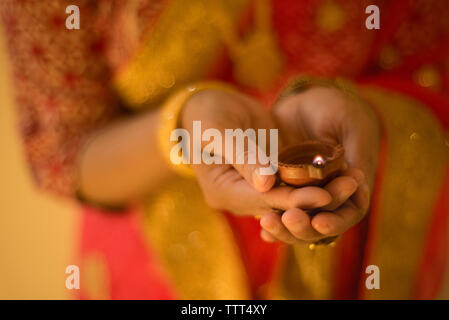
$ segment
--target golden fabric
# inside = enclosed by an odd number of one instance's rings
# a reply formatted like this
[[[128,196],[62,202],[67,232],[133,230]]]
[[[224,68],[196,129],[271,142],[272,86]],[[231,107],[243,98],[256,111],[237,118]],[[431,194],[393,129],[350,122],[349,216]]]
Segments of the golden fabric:
[[[310,250],[307,244],[297,244],[287,248],[281,267],[269,291],[269,298],[274,299],[331,299],[333,291],[333,269],[332,267],[336,252],[335,248],[327,246],[322,246],[318,247],[314,250]]]
[[[376,238],[373,242],[373,249],[368,263],[379,266],[381,273],[381,290],[367,290],[365,298],[374,299],[410,298],[423,247],[427,234],[429,221],[432,216],[433,205],[440,189],[448,159],[448,150],[444,143],[444,132],[437,119],[421,103],[396,93],[372,88],[362,90],[363,96],[381,112],[387,138],[387,163],[380,199],[379,214],[375,231]]]
[[[271,0],[262,0],[254,1],[254,25],[249,33],[243,37],[239,37],[236,27],[232,22],[227,11],[223,6],[223,1],[219,0],[214,0],[217,6],[215,23],[221,34],[221,38],[225,45],[233,62],[233,74],[236,81],[240,84],[252,88],[263,89],[272,85],[274,81],[280,77],[285,65],[284,57],[277,42],[276,35],[272,26],[272,21]]]
[[[338,2],[330,0],[326,0],[320,5],[317,11],[316,18],[316,26],[324,32],[333,32],[337,31],[343,27],[346,21],[346,17],[344,9],[340,6]]]
[[[214,22],[214,12],[217,8],[212,1],[197,0],[189,1],[173,1],[162,14],[158,22],[148,36],[139,52],[115,78],[115,85],[117,90],[129,107],[137,109],[143,106],[147,106],[159,102],[176,86],[200,79],[206,75],[217,56],[220,46],[220,39],[215,35],[218,31]],[[233,0],[222,3],[229,13],[232,23],[238,17],[245,6],[246,0]]]
[[[205,203],[200,188],[193,179],[178,178],[163,186],[158,193],[147,199],[145,209],[145,229],[150,245],[158,254],[175,287],[176,292],[184,299],[246,299],[250,298],[244,267],[241,261],[240,253],[233,237],[232,231],[223,215],[209,208]]]

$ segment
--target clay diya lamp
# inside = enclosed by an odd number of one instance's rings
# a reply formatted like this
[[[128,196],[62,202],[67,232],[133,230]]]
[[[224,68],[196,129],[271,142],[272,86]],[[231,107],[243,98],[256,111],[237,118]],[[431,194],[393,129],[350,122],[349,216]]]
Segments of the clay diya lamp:
[[[323,186],[340,174],[344,167],[344,148],[340,145],[335,145],[318,141],[306,141],[306,142],[288,147],[279,154],[278,163],[278,173],[282,182],[295,187],[312,186]],[[323,239],[315,243],[310,244],[309,247],[313,251],[317,245],[326,245],[335,246],[335,242],[338,236]],[[311,217],[321,210],[315,209],[313,210],[306,210]]]
[[[338,175],[343,170],[344,164],[344,148],[340,145],[335,145],[318,141],[307,141],[300,144],[288,147],[279,154],[278,170],[281,181],[289,185],[297,187],[308,186],[322,186]]]

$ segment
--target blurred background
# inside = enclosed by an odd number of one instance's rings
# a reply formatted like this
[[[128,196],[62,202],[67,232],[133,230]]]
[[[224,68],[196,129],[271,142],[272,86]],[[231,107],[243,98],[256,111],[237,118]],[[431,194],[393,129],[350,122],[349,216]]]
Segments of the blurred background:
[[[66,276],[65,272],[67,265],[76,264],[76,244],[74,240],[79,230],[79,219],[74,204],[56,199],[38,192],[33,186],[22,152],[14,117],[15,117],[11,88],[8,82],[8,65],[3,42],[4,37],[0,29],[0,144],[3,150],[0,159],[0,299],[68,299],[74,297],[73,292],[65,287]]]

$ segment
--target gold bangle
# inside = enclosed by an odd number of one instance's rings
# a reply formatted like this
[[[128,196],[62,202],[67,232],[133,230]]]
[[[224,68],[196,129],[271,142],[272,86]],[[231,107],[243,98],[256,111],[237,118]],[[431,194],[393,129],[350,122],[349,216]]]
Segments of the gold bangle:
[[[164,103],[161,110],[161,119],[158,134],[158,141],[163,156],[171,166],[175,172],[183,176],[190,177],[194,175],[193,171],[189,164],[182,162],[178,164],[173,163],[170,158],[171,149],[178,143],[175,141],[170,141],[170,136],[173,130],[181,127],[180,120],[180,116],[183,108],[187,101],[195,94],[201,91],[208,90],[217,90],[231,92],[236,91],[229,85],[217,82],[199,82],[187,86],[180,89],[168,98]]]

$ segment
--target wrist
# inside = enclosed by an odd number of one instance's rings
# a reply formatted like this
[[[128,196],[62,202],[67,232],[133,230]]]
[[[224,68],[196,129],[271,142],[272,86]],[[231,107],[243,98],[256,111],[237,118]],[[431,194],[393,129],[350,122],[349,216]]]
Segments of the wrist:
[[[176,129],[185,127],[189,132],[189,119],[190,121],[190,127],[195,119],[196,111],[201,105],[197,99],[208,97],[210,91],[232,91],[232,87],[216,82],[203,82],[188,86],[179,90],[169,97],[163,105],[161,111],[160,125],[158,131],[159,146],[164,157],[174,171],[183,175],[192,176],[193,172],[189,165],[182,159],[183,155],[179,153],[180,158],[176,159],[177,164],[174,164],[171,158],[173,155],[173,149],[179,142],[173,139],[172,134]]]
[[[197,92],[191,95],[186,101],[181,111],[179,118],[179,126],[191,132],[192,123],[196,120],[200,120],[208,114],[216,112],[219,104],[226,100],[229,93],[225,91],[218,90],[214,88],[209,89],[205,89]]]

